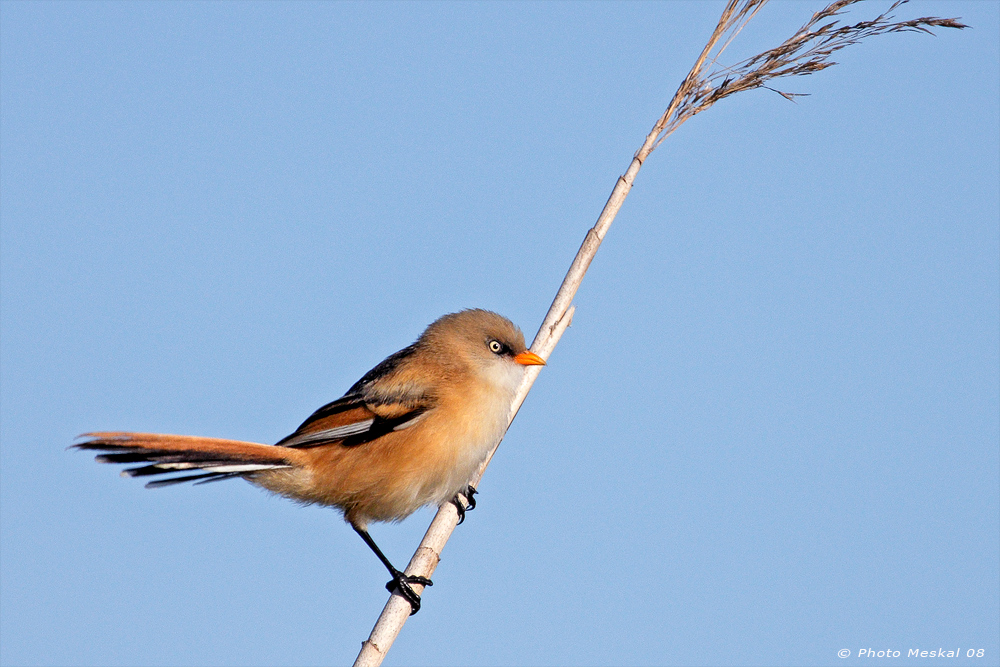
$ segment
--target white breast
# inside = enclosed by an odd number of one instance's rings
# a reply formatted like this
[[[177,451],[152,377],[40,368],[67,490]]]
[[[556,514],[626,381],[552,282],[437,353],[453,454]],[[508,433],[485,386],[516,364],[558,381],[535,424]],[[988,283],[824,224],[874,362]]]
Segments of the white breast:
[[[523,366],[498,358],[497,363],[490,364],[481,378],[486,381],[465,388],[464,403],[475,407],[462,416],[465,428],[453,431],[454,439],[446,449],[451,453],[451,460],[439,470],[439,474],[421,490],[422,504],[443,504],[450,501],[456,494],[465,490],[487,456],[502,438],[509,424],[511,401],[524,375]]]

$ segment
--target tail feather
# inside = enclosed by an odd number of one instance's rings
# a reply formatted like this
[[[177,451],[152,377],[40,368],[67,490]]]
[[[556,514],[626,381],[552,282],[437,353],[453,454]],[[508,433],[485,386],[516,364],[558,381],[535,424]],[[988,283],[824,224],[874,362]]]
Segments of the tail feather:
[[[240,473],[212,473],[206,478],[199,481],[194,481],[192,485],[198,485],[221,481],[236,478],[244,478],[245,476]],[[149,485],[154,483],[153,482],[146,483],[146,488],[156,488]]]
[[[237,475],[264,470],[289,467],[287,464],[220,464],[204,463],[161,463],[163,462],[136,468],[129,468],[122,470],[122,476],[135,477],[154,475],[185,470],[200,470],[216,474],[232,474]]]
[[[196,485],[244,476],[236,473],[206,473],[151,481],[146,483],[145,488],[160,488],[176,484],[188,482],[192,482]]]
[[[154,488],[190,481],[201,483],[246,476],[265,470],[292,467],[302,462],[303,454],[295,449],[248,442],[191,436],[120,432],[96,432],[82,435],[88,439],[72,447],[77,449],[107,452],[94,457],[97,462],[115,464],[148,463],[148,465],[122,470],[123,476],[133,477],[170,474],[185,471],[200,470],[200,474],[161,479],[147,483],[147,488]]]

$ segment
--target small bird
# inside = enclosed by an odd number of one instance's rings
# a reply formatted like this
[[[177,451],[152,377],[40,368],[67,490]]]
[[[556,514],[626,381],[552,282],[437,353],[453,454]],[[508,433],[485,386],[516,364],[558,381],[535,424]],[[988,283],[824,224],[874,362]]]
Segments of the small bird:
[[[147,489],[185,482],[205,483],[238,477],[301,503],[336,507],[388,570],[392,578],[385,588],[399,592],[411,604],[411,615],[420,609],[420,597],[409,584],[432,585],[428,578],[405,575],[392,565],[367,532],[370,521],[400,521],[423,506],[454,503],[462,520],[475,503],[471,479],[508,427],[512,400],[528,366],[546,364],[542,358],[526,349],[523,333],[507,318],[487,310],[471,309],[443,316],[428,326],[415,343],[387,357],[359,380],[342,397],[318,409],[291,434],[273,445],[204,437],[126,432],[92,432],[74,448],[107,452],[96,457],[101,463],[146,464],[122,470],[122,475],[132,477],[186,473],[149,482]]]

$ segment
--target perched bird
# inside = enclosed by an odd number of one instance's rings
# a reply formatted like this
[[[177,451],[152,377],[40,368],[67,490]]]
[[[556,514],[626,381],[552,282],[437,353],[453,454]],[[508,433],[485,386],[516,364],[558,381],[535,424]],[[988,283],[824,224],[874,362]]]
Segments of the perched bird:
[[[420,609],[420,597],[409,584],[431,585],[430,579],[406,576],[392,565],[366,531],[370,521],[399,521],[423,506],[454,502],[463,520],[465,510],[476,506],[470,481],[508,426],[512,399],[528,366],[546,364],[542,358],[526,349],[523,334],[511,321],[495,313],[476,309],[445,315],[427,327],[415,343],[389,356],[355,383],[343,397],[318,409],[293,433],[273,445],[203,437],[125,432],[93,432],[74,448],[101,451],[97,462],[146,465],[124,469],[122,475],[136,477],[185,473],[147,483],[150,488],[190,481],[201,483],[238,477],[299,502],[336,507],[393,576],[386,587],[403,595],[411,604],[411,614]]]

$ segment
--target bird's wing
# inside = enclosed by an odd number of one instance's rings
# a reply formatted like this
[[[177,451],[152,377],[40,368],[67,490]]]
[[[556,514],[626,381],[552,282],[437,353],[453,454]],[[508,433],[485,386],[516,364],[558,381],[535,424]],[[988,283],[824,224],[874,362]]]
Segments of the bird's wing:
[[[371,441],[385,434],[412,426],[434,408],[435,402],[432,396],[421,383],[409,381],[407,375],[396,372],[399,363],[415,351],[414,345],[392,355],[370,371],[341,398],[320,408],[301,424],[295,432],[278,442],[278,446],[299,448],[335,444],[346,446],[357,446]]]

